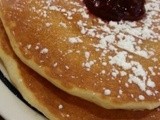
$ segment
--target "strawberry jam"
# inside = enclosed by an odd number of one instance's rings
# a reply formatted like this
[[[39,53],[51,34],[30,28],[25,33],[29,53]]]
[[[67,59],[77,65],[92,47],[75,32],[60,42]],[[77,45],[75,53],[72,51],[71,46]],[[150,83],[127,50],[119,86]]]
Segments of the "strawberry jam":
[[[145,0],[83,0],[90,13],[96,16],[101,18],[102,20],[109,21],[113,20],[114,21],[127,20],[132,21],[136,21],[142,19],[145,14]]]

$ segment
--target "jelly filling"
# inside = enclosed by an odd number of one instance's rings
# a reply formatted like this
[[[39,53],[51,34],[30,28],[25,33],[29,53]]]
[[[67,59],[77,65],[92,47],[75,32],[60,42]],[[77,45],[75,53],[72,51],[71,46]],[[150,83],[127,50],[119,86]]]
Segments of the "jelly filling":
[[[118,21],[123,20],[136,21],[142,19],[145,14],[145,0],[83,0],[84,3],[88,9],[89,12],[94,15],[101,18],[102,20],[109,21]]]

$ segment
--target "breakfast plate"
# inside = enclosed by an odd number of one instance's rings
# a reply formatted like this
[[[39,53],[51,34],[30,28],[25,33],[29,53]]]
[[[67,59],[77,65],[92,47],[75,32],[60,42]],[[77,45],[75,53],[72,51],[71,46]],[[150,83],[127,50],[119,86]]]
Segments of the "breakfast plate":
[[[0,65],[0,114],[4,119],[9,120],[46,120],[46,118],[38,112],[34,110],[26,103],[25,102],[20,95],[8,80],[9,80],[9,78],[6,71],[3,66],[1,62]]]
[[[131,119],[136,119],[147,120],[160,118],[159,110],[160,102],[160,85],[159,81],[160,71],[160,63],[159,59],[160,54],[159,25],[159,0],[148,0],[145,5],[143,1],[142,11],[144,11],[140,20],[133,22],[121,19],[117,22],[113,20],[104,21],[104,19],[99,16],[94,15],[91,10],[87,6],[85,0],[76,1],[72,0],[61,1],[57,0],[35,0],[31,1],[9,0],[0,0],[0,17],[3,23],[1,26],[3,35],[0,44],[2,59],[12,81],[10,81],[8,76],[2,65],[0,67],[0,91],[0,114],[6,119],[20,120],[25,118],[27,120],[37,120],[45,119],[43,115],[29,105],[29,103],[39,110],[49,119],[58,118],[62,120],[84,120]],[[125,14],[128,8],[122,5]],[[22,95],[13,87],[15,85]],[[6,40],[8,35],[9,41]],[[12,44],[7,48],[6,46]],[[28,69],[25,65],[29,67]]]

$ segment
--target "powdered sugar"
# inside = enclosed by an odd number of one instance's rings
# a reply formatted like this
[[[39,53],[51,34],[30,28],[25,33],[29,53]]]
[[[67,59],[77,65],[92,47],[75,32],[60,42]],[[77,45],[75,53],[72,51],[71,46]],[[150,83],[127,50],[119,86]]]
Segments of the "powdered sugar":
[[[47,48],[43,48],[40,52],[41,54],[45,54],[48,53],[48,49]]]
[[[125,84],[129,87],[129,84],[135,84],[141,89],[139,90],[145,91],[147,95],[151,95],[151,92],[146,89],[151,86],[152,88],[156,86],[154,82],[150,77],[145,67],[138,61],[134,59],[133,55],[139,56],[147,60],[151,58],[155,55],[154,48],[150,49],[143,47],[144,41],[151,41],[155,42],[159,41],[159,33],[154,31],[155,27],[151,25],[157,21],[152,18],[159,14],[160,9],[158,0],[152,0],[149,2],[147,2],[146,7],[147,14],[145,18],[138,23],[134,22],[123,21],[117,22],[110,21],[108,24],[97,18],[98,24],[94,25],[88,26],[88,22],[87,19],[91,16],[87,12],[86,7],[82,7],[80,3],[75,1],[75,2],[71,1],[70,4],[74,6],[71,10],[59,5],[51,5],[51,1],[48,1],[46,9],[48,9],[51,11],[56,11],[60,12],[69,20],[74,19],[74,14],[80,14],[83,19],[79,19],[75,21],[82,35],[88,36],[92,38],[96,38],[97,40],[96,44],[92,44],[92,48],[93,46],[98,53],[101,49],[102,51],[100,60],[108,57],[108,61],[103,61],[101,65],[106,66],[109,64],[113,66],[110,73],[115,79],[118,75],[122,76],[128,76],[128,83]],[[95,59],[91,59],[92,53],[87,51],[84,54],[85,61],[82,63],[82,67],[86,68],[87,71],[91,71],[92,67],[98,61]],[[83,40],[79,37],[71,37],[67,38],[69,43],[74,44],[83,43]],[[150,67],[149,70],[153,75],[157,75]],[[111,56],[107,56],[107,53],[111,51],[114,54]],[[106,70],[102,69],[101,72],[102,75],[106,74]],[[111,91],[107,90],[103,93],[109,95]],[[59,25],[66,27],[66,24],[61,22]],[[138,99],[145,100],[141,95]],[[115,66],[117,66],[122,70],[115,69]],[[43,50],[42,53],[46,53],[46,50]]]
[[[83,41],[78,37],[70,37],[69,40],[69,42],[74,44],[75,43],[82,43]]]
[[[107,89],[104,90],[104,95],[106,95],[106,96],[111,94],[111,90]]]
[[[160,69],[158,73],[154,66],[160,67],[157,63],[148,65],[144,65],[144,61],[151,61],[158,62],[159,60],[156,49],[151,44],[159,43],[160,41],[159,33],[160,27],[159,21],[160,21],[159,15],[160,13],[160,4],[159,0],[151,0],[147,1],[146,6],[146,16],[142,20],[133,22],[125,21],[116,22],[112,21],[105,22],[100,19],[93,16],[89,14],[87,10],[82,1],[64,0],[65,4],[61,5],[60,0],[41,0],[36,3],[42,5],[41,9],[33,7],[29,10],[39,15],[45,24],[45,27],[48,29],[56,27],[66,32],[65,37],[62,34],[58,39],[62,37],[64,44],[69,48],[65,48],[65,51],[61,50],[61,48],[58,49],[63,56],[69,57],[66,55],[78,54],[83,61],[78,62],[77,66],[82,68],[85,72],[90,73],[97,71],[91,79],[97,78],[101,79],[94,84],[109,82],[116,79],[120,86],[130,89],[130,86],[136,86],[144,95],[152,96],[154,92],[152,89],[156,89],[156,84],[154,76],[160,75]],[[49,48],[43,48],[36,44],[35,49],[41,51],[39,53],[43,55],[49,53]],[[63,20],[60,19],[58,24],[53,22],[55,16],[50,17],[51,13],[60,14]],[[134,93],[131,93],[131,97],[137,100],[145,100],[145,96],[139,95],[139,97],[134,96]],[[112,89],[105,89],[103,92],[104,95],[112,95]],[[64,65],[65,70],[71,70],[72,66]],[[118,96],[126,92],[122,89],[117,92]],[[55,68],[59,65],[56,61],[51,67]],[[71,75],[70,78],[76,78],[75,75]],[[31,48],[30,44],[28,44],[27,49]],[[93,69],[97,67],[98,71]],[[74,29],[73,33],[69,32]],[[104,78],[108,78],[107,80],[102,79]],[[108,88],[107,83],[105,87]],[[34,20],[39,18],[35,17]]]

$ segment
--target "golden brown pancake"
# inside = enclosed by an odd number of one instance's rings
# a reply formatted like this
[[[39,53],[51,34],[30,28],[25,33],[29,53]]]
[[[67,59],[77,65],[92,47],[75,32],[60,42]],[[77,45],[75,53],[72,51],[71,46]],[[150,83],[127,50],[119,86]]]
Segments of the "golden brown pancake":
[[[23,96],[29,103],[40,111],[48,118],[52,120],[57,120],[55,119],[64,120],[117,120],[159,120],[160,116],[159,111],[160,113],[159,108],[158,108],[154,110],[136,111],[118,110],[107,110],[98,106],[94,104],[78,98],[70,95],[62,91],[54,86],[49,82],[43,78],[24,64],[19,60],[13,51],[10,45],[9,46],[9,41],[6,35],[3,27],[1,23],[0,24],[0,59],[2,59],[11,79],[13,83]]]
[[[104,22],[98,18],[89,14],[82,1],[83,0],[12,0],[0,0],[0,15],[8,35],[13,49],[20,59],[26,64],[59,88],[71,94],[95,103],[105,108],[112,109],[152,109],[160,105],[160,84],[159,80],[160,76],[160,21],[160,15],[159,0],[146,0],[146,15],[142,20],[133,22],[124,21],[116,22],[111,21],[109,22]]]

